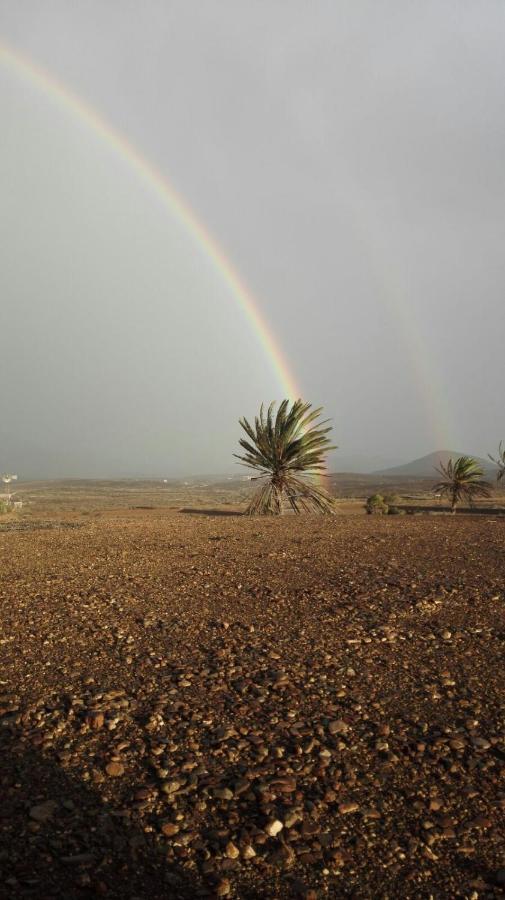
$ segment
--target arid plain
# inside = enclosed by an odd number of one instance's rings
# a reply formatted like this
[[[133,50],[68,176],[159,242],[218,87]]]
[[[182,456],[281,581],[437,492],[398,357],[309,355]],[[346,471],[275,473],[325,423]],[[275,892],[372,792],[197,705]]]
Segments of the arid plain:
[[[366,517],[358,500],[341,502],[341,516],[250,519],[237,514],[249,490],[248,485],[112,484],[23,485],[24,509],[0,521],[1,685],[0,893],[10,898],[164,897],[309,898],[473,898],[501,896],[505,885],[504,560],[505,518],[493,515]]]

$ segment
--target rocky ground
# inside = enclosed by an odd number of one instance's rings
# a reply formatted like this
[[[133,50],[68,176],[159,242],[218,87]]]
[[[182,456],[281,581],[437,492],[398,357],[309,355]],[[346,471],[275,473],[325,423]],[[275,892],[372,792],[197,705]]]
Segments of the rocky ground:
[[[505,886],[504,563],[505,521],[488,518],[359,518],[262,520],[140,511],[83,521],[76,527],[29,528],[0,533],[2,639],[0,645],[0,894],[9,898],[307,898],[476,898],[501,896]]]

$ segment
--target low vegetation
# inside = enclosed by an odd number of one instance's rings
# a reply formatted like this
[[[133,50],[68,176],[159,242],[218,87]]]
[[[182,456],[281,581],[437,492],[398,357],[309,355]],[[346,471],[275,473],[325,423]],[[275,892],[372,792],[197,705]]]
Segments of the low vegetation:
[[[399,505],[401,498],[395,494],[391,494],[384,496],[379,493],[375,493],[368,498],[365,505],[366,512],[370,515],[403,515],[404,511]]]
[[[388,512],[388,505],[385,500],[385,499],[379,492],[370,496],[367,500],[365,506],[367,514],[372,515],[386,515]]]

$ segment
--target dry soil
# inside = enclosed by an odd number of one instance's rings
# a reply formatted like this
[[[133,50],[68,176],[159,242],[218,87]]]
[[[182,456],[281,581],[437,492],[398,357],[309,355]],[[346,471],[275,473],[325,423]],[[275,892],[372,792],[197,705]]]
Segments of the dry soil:
[[[490,518],[299,518],[253,520],[237,516],[133,510],[68,520],[27,521],[21,529],[0,532],[0,610],[2,615],[0,709],[1,790],[0,817],[0,894],[10,898],[178,898],[227,896],[237,898],[476,898],[501,896],[505,882],[504,567],[505,520]]]

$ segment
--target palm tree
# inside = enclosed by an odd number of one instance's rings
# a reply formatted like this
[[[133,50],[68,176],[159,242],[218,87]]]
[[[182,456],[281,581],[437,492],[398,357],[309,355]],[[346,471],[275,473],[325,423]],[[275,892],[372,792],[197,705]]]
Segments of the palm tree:
[[[433,489],[436,492],[446,496],[450,499],[452,513],[455,513],[457,504],[464,498],[472,505],[474,498],[479,496],[486,497],[490,496],[490,484],[483,480],[484,471],[473,457],[461,456],[455,460],[449,459],[446,465],[440,462],[440,467],[435,470],[442,476],[442,480],[435,485]]]
[[[316,423],[321,413],[322,407],[311,411],[311,404],[298,399],[290,405],[290,401],[286,399],[281,402],[274,419],[275,402],[271,403],[265,416],[263,404],[253,427],[244,417],[238,421],[248,436],[239,440],[240,446],[246,451],[244,455],[234,454],[243,464],[259,473],[254,479],[268,479],[254,495],[247,509],[248,515],[282,515],[285,500],[296,514],[303,511],[330,514],[335,512],[335,500],[322,488],[303,480],[303,476],[314,476],[325,469],[324,457],[327,452],[335,448],[327,436],[332,427],[324,427],[328,420]]]
[[[503,442],[500,442],[498,450],[498,458],[495,458],[488,453],[489,459],[496,464],[498,468],[497,477],[497,481],[500,481],[505,475],[505,447],[503,446]]]

